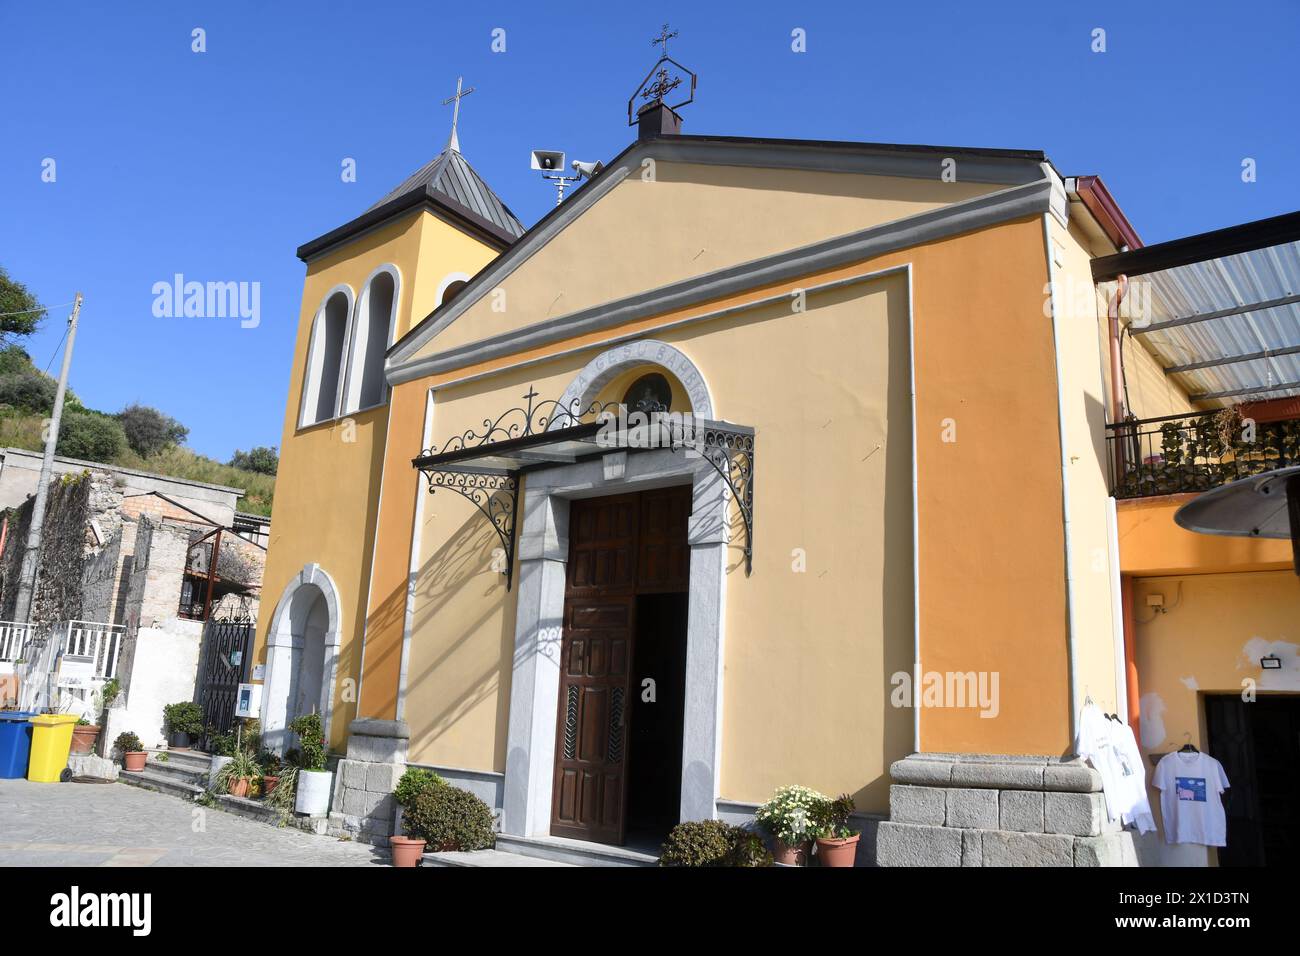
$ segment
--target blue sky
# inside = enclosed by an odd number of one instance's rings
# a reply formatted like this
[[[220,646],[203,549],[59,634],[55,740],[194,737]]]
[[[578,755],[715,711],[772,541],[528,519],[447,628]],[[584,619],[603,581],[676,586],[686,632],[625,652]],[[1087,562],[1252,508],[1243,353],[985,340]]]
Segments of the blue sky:
[[[279,443],[304,271],[294,248],[354,217],[443,147],[451,111],[441,106],[461,73],[477,91],[464,101],[460,128],[463,153],[527,224],[549,210],[554,194],[526,168],[533,147],[564,149],[570,158],[608,159],[629,143],[625,101],[655,57],[649,41],[664,19],[682,32],[669,51],[701,75],[697,101],[685,112],[686,132],[1043,149],[1065,175],[1100,173],[1147,243],[1300,209],[1300,143],[1294,95],[1300,5],[1292,0],[1235,4],[1167,1],[1057,5],[1040,3],[664,3],[645,5],[241,2],[37,3],[0,0],[0,97],[4,118],[0,159],[0,263],[52,306],[86,293],[71,382],[86,403],[111,411],[136,400],[159,407],[191,427],[190,447],[225,460],[236,447]],[[261,283],[261,323],[255,329],[228,318],[156,318],[151,287],[179,272],[188,279]],[[26,346],[42,368],[55,352],[68,310],[59,307]],[[355,157],[359,181],[341,182],[340,162]],[[790,51],[795,27],[807,30],[807,53]],[[206,30],[207,53],[191,52],[193,28]],[[1258,181],[1241,182],[1241,161],[1257,161]],[[1090,51],[1094,28],[1106,30],[1106,53]],[[491,52],[491,32],[505,29],[506,53]],[[56,160],[56,182],[40,180],[45,158]]]

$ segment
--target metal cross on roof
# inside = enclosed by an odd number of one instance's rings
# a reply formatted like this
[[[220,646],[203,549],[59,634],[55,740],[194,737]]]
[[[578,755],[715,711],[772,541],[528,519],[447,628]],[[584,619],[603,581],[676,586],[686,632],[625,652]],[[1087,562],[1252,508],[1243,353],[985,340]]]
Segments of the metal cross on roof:
[[[460,102],[462,98],[474,92],[475,88],[462,89],[463,77],[458,77],[456,95],[444,100],[442,105],[446,106],[454,103],[453,118],[448,147],[459,153],[459,146],[457,130]]]
[[[651,41],[652,45],[662,45],[662,51],[661,55],[667,56],[667,45],[669,40],[679,36],[679,31],[675,30],[670,30],[668,23],[664,23],[658,36]]]

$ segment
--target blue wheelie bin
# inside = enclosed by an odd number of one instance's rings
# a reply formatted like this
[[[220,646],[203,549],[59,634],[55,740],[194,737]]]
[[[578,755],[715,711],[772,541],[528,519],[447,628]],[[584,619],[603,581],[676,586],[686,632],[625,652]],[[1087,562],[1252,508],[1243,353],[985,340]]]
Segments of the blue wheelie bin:
[[[18,711],[0,711],[0,778],[24,778],[27,774],[33,727],[29,719],[36,715],[32,712]]]

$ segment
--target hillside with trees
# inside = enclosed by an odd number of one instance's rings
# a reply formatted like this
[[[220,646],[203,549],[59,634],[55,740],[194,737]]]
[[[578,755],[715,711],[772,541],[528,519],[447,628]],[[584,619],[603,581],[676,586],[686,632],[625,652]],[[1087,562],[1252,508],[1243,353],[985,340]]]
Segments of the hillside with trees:
[[[167,476],[243,488],[246,494],[237,502],[239,510],[255,514],[270,515],[278,459],[274,448],[255,448],[248,452],[237,451],[229,463],[222,463],[183,447],[190,431],[181,423],[148,405],[132,404],[114,414],[87,408],[71,389],[67,390],[56,453],[60,456],[110,464]],[[15,447],[38,452],[44,449],[44,426],[52,411],[56,381],[33,365],[27,352],[16,344],[0,349],[0,447]]]
[[[259,447],[237,453],[225,464],[183,447],[190,429],[157,409],[134,403],[113,414],[86,407],[71,389],[67,389],[55,453],[61,456],[119,466],[174,477],[245,489],[236,506],[243,512],[270,515],[279,456],[274,448]],[[57,381],[32,363],[29,353],[12,340],[32,334],[48,313],[33,294],[0,266],[0,446],[43,452],[45,444],[45,423],[51,418]]]

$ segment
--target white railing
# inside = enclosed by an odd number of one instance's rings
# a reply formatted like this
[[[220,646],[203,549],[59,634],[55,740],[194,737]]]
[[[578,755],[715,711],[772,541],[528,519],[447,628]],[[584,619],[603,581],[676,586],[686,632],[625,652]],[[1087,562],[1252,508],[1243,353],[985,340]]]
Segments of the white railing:
[[[106,681],[116,676],[125,630],[125,626],[105,623],[73,620],[66,623],[62,653],[93,658],[95,662],[95,676],[97,680]]]
[[[10,663],[10,670],[20,678],[20,706],[24,709],[51,709],[70,712],[85,712],[96,694],[107,681],[116,677],[125,638],[125,626],[102,622],[74,620],[51,624],[34,625],[0,621],[0,663]],[[56,683],[60,655],[77,656],[94,660],[93,678],[79,686]]]
[[[0,662],[13,662],[25,659],[25,652],[30,641],[33,628],[30,624],[8,621],[0,621]]]

